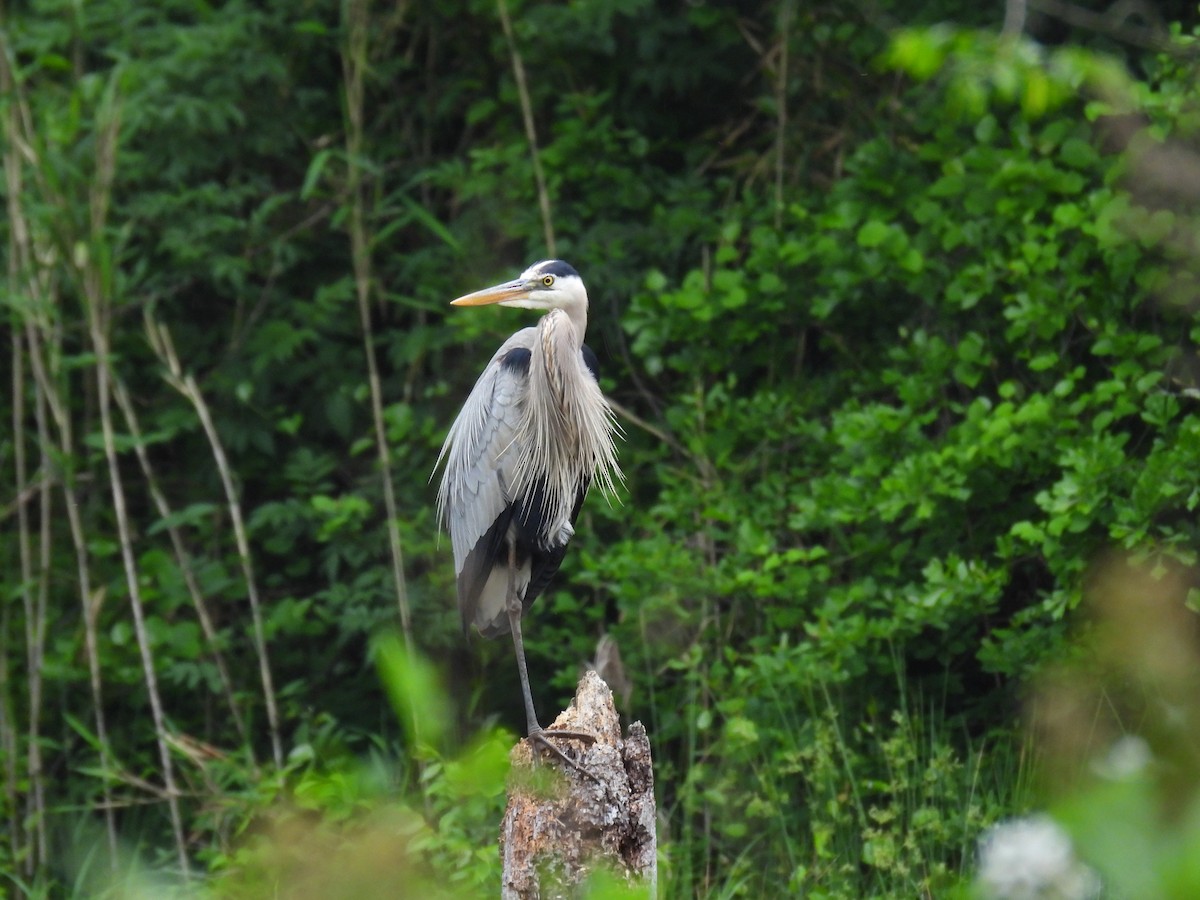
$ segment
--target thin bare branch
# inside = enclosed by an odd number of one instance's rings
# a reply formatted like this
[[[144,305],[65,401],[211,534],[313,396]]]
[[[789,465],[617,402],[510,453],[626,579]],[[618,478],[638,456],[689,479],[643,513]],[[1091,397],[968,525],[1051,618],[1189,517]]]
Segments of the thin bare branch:
[[[1024,31],[1027,11],[1027,0],[1006,0],[1005,9],[1005,17],[1001,33],[1006,36],[1018,36]]]
[[[1157,50],[1166,50],[1170,43],[1169,32],[1163,27],[1152,7],[1143,3],[1118,2],[1104,12],[1096,12],[1081,6],[1061,0],[1026,0],[1029,7],[1074,27],[1102,34],[1132,45]],[[1150,26],[1130,24],[1130,20],[1138,17],[1155,23]]]

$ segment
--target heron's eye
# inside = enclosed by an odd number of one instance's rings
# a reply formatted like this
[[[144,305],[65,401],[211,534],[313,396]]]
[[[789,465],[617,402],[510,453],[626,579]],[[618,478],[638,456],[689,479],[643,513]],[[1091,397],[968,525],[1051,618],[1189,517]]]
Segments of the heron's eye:
[[[545,287],[551,287],[554,283],[555,279],[553,275],[546,274],[542,279],[542,282]]]

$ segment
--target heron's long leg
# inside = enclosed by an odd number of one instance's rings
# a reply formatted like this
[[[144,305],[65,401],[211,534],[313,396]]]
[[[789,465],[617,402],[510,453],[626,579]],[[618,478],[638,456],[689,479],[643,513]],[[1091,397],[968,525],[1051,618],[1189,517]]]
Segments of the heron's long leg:
[[[515,542],[509,542],[509,578],[506,605],[522,688],[527,720],[528,740],[548,750],[581,773],[589,777],[595,777],[548,740],[550,736],[585,741],[590,743],[595,741],[595,736],[587,733],[563,730],[546,731],[538,722],[531,692],[521,630],[523,603],[516,590],[516,551]]]
[[[506,607],[518,665],[527,719],[527,729],[530,734],[542,730],[538,722],[530,688],[521,630],[521,621],[523,609],[522,601],[516,591],[516,552],[515,541],[509,541],[508,563],[509,575]]]

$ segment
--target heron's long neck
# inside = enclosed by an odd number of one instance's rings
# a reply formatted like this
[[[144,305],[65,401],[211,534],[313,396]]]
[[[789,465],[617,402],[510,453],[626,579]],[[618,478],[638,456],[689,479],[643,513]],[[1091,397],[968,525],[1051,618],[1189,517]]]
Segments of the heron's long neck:
[[[552,390],[542,396],[553,398],[562,411],[568,396],[568,391],[580,365],[578,358],[582,342],[582,332],[577,326],[574,316],[562,309],[554,309],[541,319],[537,328],[537,342],[540,353],[534,353],[533,368],[538,371],[535,380],[540,381],[537,375],[544,375],[546,385]],[[586,328],[586,312],[583,324]]]
[[[611,411],[581,356],[582,333],[576,324],[576,317],[561,309],[554,309],[540,320],[530,362],[529,385],[519,439],[524,450],[517,474],[518,489],[541,480],[555,518],[566,522],[580,486],[596,477],[605,491],[612,492],[614,476],[620,478],[612,438],[613,424]]]
[[[566,314],[575,333],[577,348],[583,345],[587,327],[587,307],[586,302],[578,305],[572,305],[562,311]]]

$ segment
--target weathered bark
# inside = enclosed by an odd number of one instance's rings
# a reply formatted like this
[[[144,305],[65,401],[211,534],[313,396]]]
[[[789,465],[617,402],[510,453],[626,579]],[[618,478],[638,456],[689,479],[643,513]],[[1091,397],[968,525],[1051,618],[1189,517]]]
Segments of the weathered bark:
[[[593,670],[582,677],[571,705],[559,715],[549,730],[562,729],[595,734],[595,744],[557,739],[554,743],[594,777],[595,781],[547,753],[539,752],[535,765],[528,740],[521,741],[512,751],[513,772],[501,834],[503,866],[502,897],[506,900],[545,900],[577,896],[590,873],[603,866],[626,877],[630,882],[645,885],[647,897],[656,895],[656,813],[650,743],[641,722],[633,723],[623,740],[611,690]],[[549,772],[554,774],[551,784],[536,776]]]

